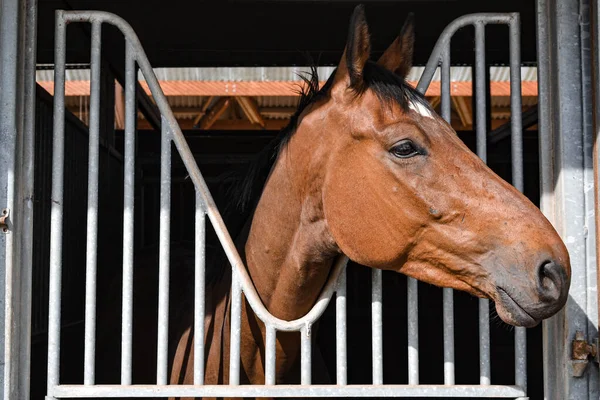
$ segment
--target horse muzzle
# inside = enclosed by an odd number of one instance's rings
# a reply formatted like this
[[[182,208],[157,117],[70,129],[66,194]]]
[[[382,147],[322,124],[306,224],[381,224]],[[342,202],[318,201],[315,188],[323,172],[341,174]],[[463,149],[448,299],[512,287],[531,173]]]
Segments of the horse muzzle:
[[[554,260],[545,260],[537,267],[534,281],[532,286],[526,287],[515,279],[516,285],[505,282],[499,282],[496,287],[496,294],[494,298],[498,314],[503,321],[511,325],[529,327],[536,326],[539,322],[556,314],[566,304],[570,283],[570,279],[567,268]]]

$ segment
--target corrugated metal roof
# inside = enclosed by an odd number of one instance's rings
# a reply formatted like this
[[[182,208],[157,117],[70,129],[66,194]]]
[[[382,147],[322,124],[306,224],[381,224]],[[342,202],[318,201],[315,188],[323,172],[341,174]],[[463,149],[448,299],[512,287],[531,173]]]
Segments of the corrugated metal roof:
[[[278,82],[301,81],[300,75],[310,71],[310,67],[232,67],[230,68],[156,68],[154,71],[159,81],[194,81],[217,82]],[[472,81],[472,67],[456,66],[451,68],[451,81]],[[509,67],[499,66],[492,66],[490,70],[490,80],[497,82],[506,82],[510,80],[510,72]],[[90,75],[89,68],[66,69],[66,81],[89,81]],[[537,67],[523,66],[521,70],[522,81],[537,81]],[[51,68],[36,71],[36,77],[38,81],[53,81],[54,77]],[[407,81],[418,81],[425,67],[413,67],[407,77]],[[333,71],[335,67],[317,67],[320,80],[326,80]],[[438,68],[432,81],[440,81],[440,69]],[[139,79],[143,82],[144,78],[140,72]]]

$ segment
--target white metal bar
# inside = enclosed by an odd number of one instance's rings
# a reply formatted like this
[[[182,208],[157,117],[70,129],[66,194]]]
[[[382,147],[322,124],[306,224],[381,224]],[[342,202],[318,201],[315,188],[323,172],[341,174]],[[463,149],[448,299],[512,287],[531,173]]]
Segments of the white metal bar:
[[[523,158],[522,117],[521,84],[521,66],[520,43],[520,20],[519,15],[515,13],[509,25],[510,43],[510,75],[511,119],[511,146],[512,168],[512,184],[522,193],[524,189]],[[527,386],[526,332],[526,329],[522,327],[515,327],[515,383],[526,391]]]
[[[130,41],[126,41],[125,62],[126,66],[125,99],[124,166],[124,204],[123,227],[123,273],[122,296],[122,326],[121,339],[122,343],[121,358],[121,383],[125,385],[132,384],[132,341],[133,311],[134,231],[134,217],[135,143],[135,124],[136,116],[135,87],[136,81],[134,52]]]
[[[372,343],[373,385],[379,385],[383,384],[383,343],[382,326],[383,322],[382,311],[382,271],[378,269],[372,269]]]
[[[476,119],[477,155],[485,162],[487,162],[487,132],[486,93],[486,78],[485,47],[485,26],[483,22],[479,22],[475,24],[475,40],[476,44],[475,67],[475,73],[476,77],[475,86]],[[489,305],[489,299],[479,299],[479,342],[480,364],[480,385],[491,385],[490,344]]]
[[[207,385],[203,386],[183,385],[158,386],[150,385],[135,385],[124,391],[122,387],[114,385],[78,386],[60,385],[52,393],[55,397],[66,398],[79,398],[142,397],[146,398],[163,397],[180,397],[185,398],[200,397],[289,397],[299,398],[306,397],[426,397],[449,398],[457,397],[516,398],[525,394],[518,386],[475,386],[457,385],[453,386],[431,385],[381,385],[377,386],[351,385],[342,386],[330,385],[278,385],[274,386],[254,385],[229,386],[223,385]]]
[[[162,123],[161,146],[161,178],[160,211],[159,254],[159,288],[158,311],[158,332],[157,355],[157,384],[167,384],[168,368],[169,294],[170,251],[171,181],[171,134],[168,123],[163,119]]]
[[[265,351],[265,385],[275,385],[276,381],[276,330],[271,326],[267,325],[266,328]]]
[[[418,322],[418,282],[416,279],[408,277],[407,280],[407,297],[408,319],[408,381],[409,385],[417,385],[419,382],[419,345]]]
[[[99,171],[100,91],[100,60],[101,38],[101,22],[95,20],[92,25],[90,76],[90,108],[89,133],[88,190],[87,219],[86,268],[85,317],[84,364],[84,383],[89,385],[94,383],[95,379],[96,310],[96,293],[98,226],[98,179]]]
[[[241,303],[242,291],[238,275],[236,271],[232,271],[231,298],[231,311],[230,315],[231,321],[230,357],[229,385],[239,385],[240,375],[240,356],[241,334]]]
[[[66,24],[64,20],[62,11],[57,11],[56,16],[55,37],[54,106],[52,188],[51,201],[50,263],[49,280],[49,311],[48,334],[48,363],[47,386],[48,393],[52,393],[54,387],[59,384],[60,372],[60,341],[61,297],[62,253],[63,209],[64,179],[64,144],[65,122],[65,67],[66,45]]]
[[[444,348],[444,383],[447,385],[455,385],[454,340],[454,322],[453,289],[443,288],[443,326]]]
[[[301,385],[310,385],[312,380],[312,375],[311,371],[312,365],[312,350],[311,333],[311,329],[310,325],[306,325],[300,332],[301,340]]]
[[[26,399],[30,398],[31,354],[32,310],[33,240],[34,199],[35,153],[36,117],[36,65],[37,43],[37,21],[38,4],[37,0],[25,0],[25,14],[24,39],[22,44],[23,58],[23,105],[21,109],[27,111],[23,117],[23,141],[21,159],[17,167],[21,167],[20,179],[22,180],[21,187],[21,228],[20,259],[19,264],[20,274],[18,283],[13,279],[12,285],[19,285],[19,302],[18,306],[19,323],[15,323],[14,327],[18,332],[19,342],[13,341],[13,349],[10,357],[19,357],[19,369],[12,369],[12,376],[6,375],[10,381],[4,381],[5,387],[10,386],[10,393]],[[4,362],[12,363],[11,359],[7,357]],[[5,398],[11,397],[5,393]],[[0,259],[4,258],[0,253]],[[6,95],[10,96],[9,90]]]
[[[194,335],[194,384],[199,385],[204,384],[204,361],[204,343],[205,329],[204,325],[205,313],[205,212],[201,196],[196,192],[195,231],[195,276]]]
[[[444,353],[444,383],[447,385],[454,385],[455,380],[454,349],[454,318],[453,293],[453,289],[443,288],[443,331]],[[451,103],[450,80],[450,41],[449,39],[442,54],[441,76],[442,96],[441,102],[442,104],[442,116],[449,124],[451,121]]]
[[[347,385],[347,316],[346,301],[347,279],[347,272],[345,268],[340,275],[336,292],[336,369],[337,385]]]

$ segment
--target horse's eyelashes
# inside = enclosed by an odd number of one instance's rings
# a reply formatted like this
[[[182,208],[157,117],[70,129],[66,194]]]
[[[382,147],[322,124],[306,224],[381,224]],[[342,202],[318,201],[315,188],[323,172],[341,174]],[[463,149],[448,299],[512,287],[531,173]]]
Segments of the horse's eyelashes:
[[[399,158],[409,158],[418,155],[422,154],[418,147],[410,140],[403,140],[392,147],[390,151],[393,155]]]

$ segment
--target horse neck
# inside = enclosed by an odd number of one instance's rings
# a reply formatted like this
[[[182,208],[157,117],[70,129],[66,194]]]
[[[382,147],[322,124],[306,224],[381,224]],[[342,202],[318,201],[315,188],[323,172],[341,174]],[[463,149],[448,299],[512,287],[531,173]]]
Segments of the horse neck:
[[[330,234],[323,214],[321,190],[325,165],[319,154],[319,150],[309,143],[319,143],[302,136],[302,132],[297,132],[279,156],[265,187],[255,211],[245,251],[249,273],[264,304],[272,314],[281,319],[292,320],[305,315],[312,307],[327,280],[334,258],[339,252]]]

